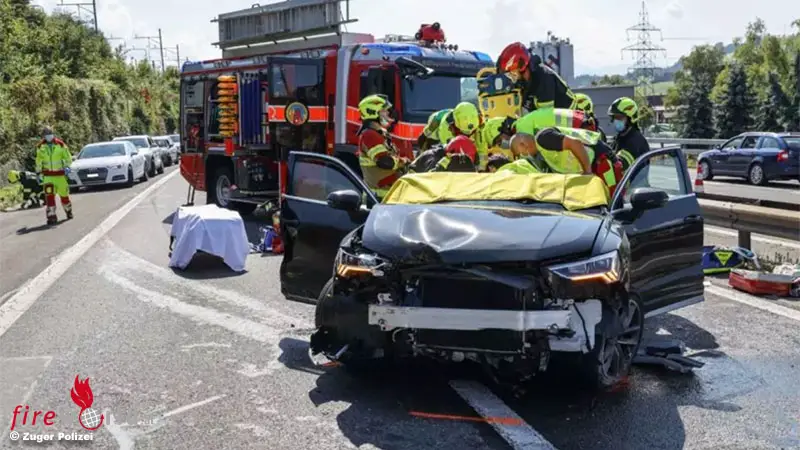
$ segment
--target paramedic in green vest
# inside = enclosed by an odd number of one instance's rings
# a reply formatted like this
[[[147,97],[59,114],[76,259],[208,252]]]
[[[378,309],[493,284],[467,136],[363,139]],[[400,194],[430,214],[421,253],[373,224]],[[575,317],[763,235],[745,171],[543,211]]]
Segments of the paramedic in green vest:
[[[638,124],[639,116],[639,109],[637,104],[633,99],[626,97],[621,97],[614,101],[609,108],[608,113],[613,122],[613,125],[617,133],[615,139],[613,148],[618,158],[623,163],[623,170],[627,171],[637,158],[650,151],[649,144],[639,128]]]
[[[621,164],[617,161],[610,147],[600,140],[599,133],[587,130],[557,127],[550,127],[539,131],[535,136],[524,133],[518,133],[513,136],[511,142],[511,148],[515,155],[527,155],[533,157],[541,157],[551,173],[597,175],[606,183],[612,197],[618,181],[622,175]]]
[[[35,161],[35,171],[40,175],[45,196],[47,224],[51,225],[57,223],[55,196],[59,196],[68,220],[73,218],[72,206],[69,196],[69,186],[67,177],[72,161],[72,157],[66,145],[62,140],[55,137],[53,130],[49,127],[45,127],[42,132],[43,140],[37,145]]]
[[[417,143],[421,152],[429,149],[433,146],[440,143],[439,140],[439,127],[442,122],[442,119],[453,110],[449,108],[440,110],[431,114],[423,131],[418,138]]]
[[[386,129],[392,122],[390,112],[392,105],[386,96],[378,94],[365,97],[358,105],[362,124],[358,132],[359,140],[358,156],[365,183],[381,200],[392,186],[394,182],[404,174],[404,169],[408,162],[406,158],[400,157],[394,146]]]
[[[575,93],[575,110],[582,111],[595,125],[595,130],[601,134],[601,138],[603,142],[608,142],[606,134],[599,125],[599,122],[594,113],[593,106],[593,102],[587,94],[579,93]]]

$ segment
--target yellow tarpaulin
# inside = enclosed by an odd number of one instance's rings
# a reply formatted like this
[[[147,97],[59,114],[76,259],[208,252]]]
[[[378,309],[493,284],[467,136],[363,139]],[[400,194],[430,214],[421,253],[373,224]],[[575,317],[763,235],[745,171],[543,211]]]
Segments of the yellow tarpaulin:
[[[383,200],[383,204],[426,204],[447,201],[512,200],[529,200],[538,202],[562,204],[568,211],[573,211],[609,205],[609,191],[601,179],[592,175],[485,173],[429,172],[431,173],[408,174],[396,181]]]

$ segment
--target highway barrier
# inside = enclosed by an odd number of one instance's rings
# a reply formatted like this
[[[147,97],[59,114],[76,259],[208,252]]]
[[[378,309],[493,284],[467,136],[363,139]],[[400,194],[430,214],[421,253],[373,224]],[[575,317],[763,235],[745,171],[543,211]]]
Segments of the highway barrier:
[[[712,149],[717,145],[721,145],[728,140],[722,139],[695,139],[673,138],[669,138],[647,137],[647,140],[650,145],[651,149],[668,147],[669,146],[680,146],[683,152],[688,156],[697,157],[700,153]]]
[[[796,241],[800,241],[800,211],[767,207],[750,204],[735,203],[728,201],[723,201],[706,199],[702,198],[698,199],[702,209],[705,224],[738,230],[738,245],[745,248],[751,248],[751,233],[754,233]]]

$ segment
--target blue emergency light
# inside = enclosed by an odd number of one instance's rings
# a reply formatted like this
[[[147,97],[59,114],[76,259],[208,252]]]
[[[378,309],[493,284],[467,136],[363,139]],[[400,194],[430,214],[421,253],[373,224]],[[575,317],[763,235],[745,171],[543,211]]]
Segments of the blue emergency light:
[[[373,44],[364,44],[363,47],[369,50],[380,50],[384,55],[405,56],[422,56],[422,51],[418,46],[410,45],[395,45],[389,44],[375,43]]]

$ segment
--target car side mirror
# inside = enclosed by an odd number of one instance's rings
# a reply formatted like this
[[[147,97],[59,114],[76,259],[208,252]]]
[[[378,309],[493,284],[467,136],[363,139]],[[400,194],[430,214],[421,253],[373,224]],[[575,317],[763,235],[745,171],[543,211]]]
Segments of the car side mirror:
[[[354,190],[340,190],[328,194],[327,201],[328,206],[334,209],[352,212],[357,211],[360,209],[362,202],[362,195]]]
[[[662,207],[669,201],[669,196],[665,191],[652,188],[637,188],[633,190],[630,198],[631,204],[634,210],[638,211],[642,211],[654,209]]]

